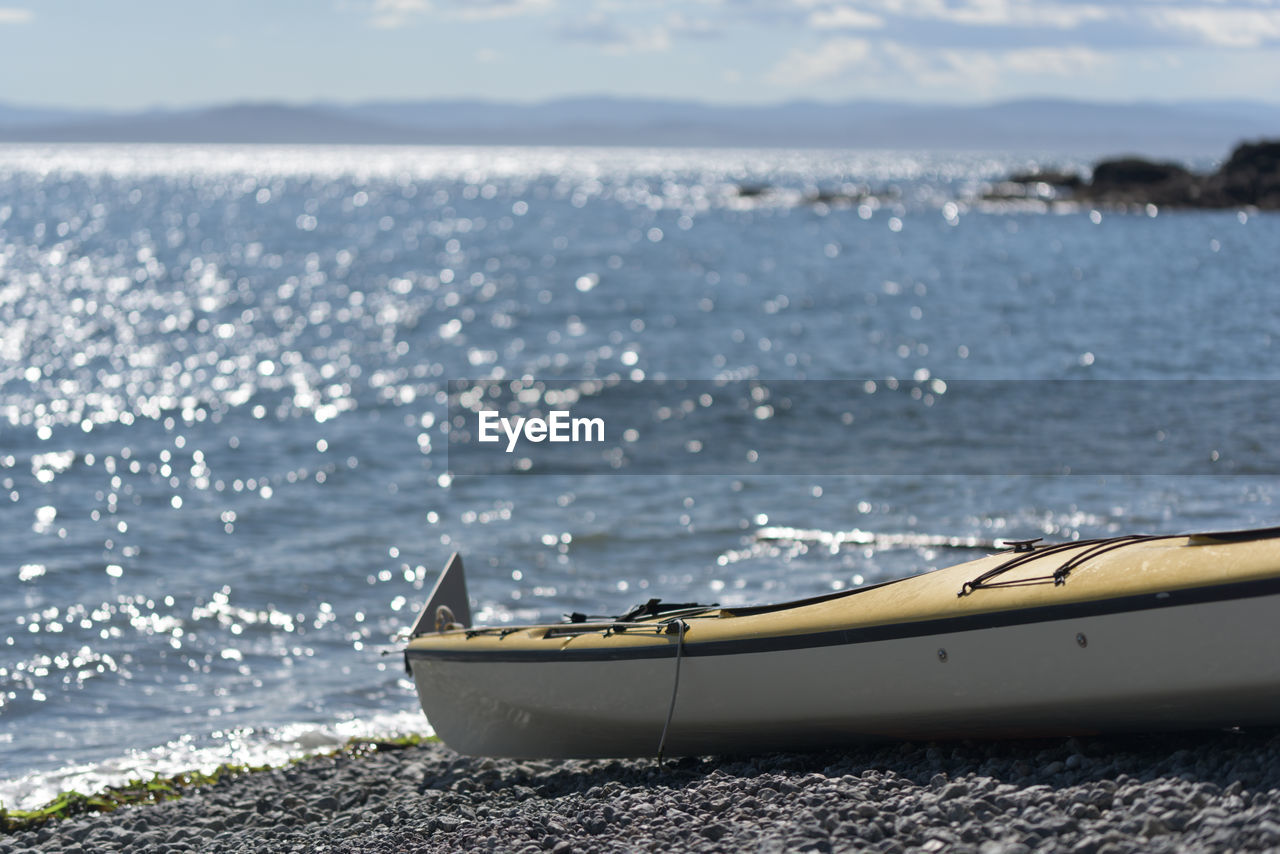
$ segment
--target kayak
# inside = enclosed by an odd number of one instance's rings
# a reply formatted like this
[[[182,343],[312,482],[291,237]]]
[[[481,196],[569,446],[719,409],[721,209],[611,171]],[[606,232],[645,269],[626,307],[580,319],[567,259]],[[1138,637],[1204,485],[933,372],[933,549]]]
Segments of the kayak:
[[[1280,724],[1280,528],[1170,536],[1129,536],[1051,544],[1022,540],[983,558],[906,578],[778,605],[728,607],[651,601],[615,618],[574,615],[561,624],[471,627],[463,564],[453,555],[412,629],[404,657],[428,721],[446,744],[463,754],[531,758],[725,754],[822,748],[872,739],[1005,738]]]

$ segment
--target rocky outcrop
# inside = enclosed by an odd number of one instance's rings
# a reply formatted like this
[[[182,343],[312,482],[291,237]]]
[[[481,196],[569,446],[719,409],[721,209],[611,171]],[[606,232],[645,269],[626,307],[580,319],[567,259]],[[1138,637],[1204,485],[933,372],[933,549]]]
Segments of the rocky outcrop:
[[[1193,173],[1180,164],[1133,157],[1104,160],[1097,163],[1088,182],[1073,174],[1057,172],[1035,172],[1012,175],[1007,182],[1022,185],[1049,184],[1059,189],[1058,197],[1065,195],[1080,201],[1117,206],[1142,205],[1205,208],[1253,207],[1269,210],[1280,210],[1280,139],[1240,144],[1216,172],[1209,174]]]
[[[1103,190],[1116,187],[1149,186],[1157,186],[1189,180],[1193,177],[1191,173],[1179,164],[1167,162],[1155,162],[1137,158],[1124,158],[1120,159],[1100,161],[1094,168],[1091,186],[1096,190]]]
[[[1015,173],[1007,179],[1009,183],[1026,184],[1046,184],[1052,187],[1063,188],[1070,190],[1078,189],[1083,183],[1081,176],[1075,173],[1056,170],[1034,170]]]
[[[1240,144],[1218,171],[1204,180],[1203,195],[1214,207],[1255,206],[1261,209],[1280,210],[1280,140]]]
[[[1201,194],[1200,178],[1179,164],[1149,161],[1141,158],[1131,157],[1098,162],[1094,167],[1092,180],[1081,188],[1078,196],[1097,202],[1116,204],[1155,204],[1159,206],[1194,206],[1199,202]]]

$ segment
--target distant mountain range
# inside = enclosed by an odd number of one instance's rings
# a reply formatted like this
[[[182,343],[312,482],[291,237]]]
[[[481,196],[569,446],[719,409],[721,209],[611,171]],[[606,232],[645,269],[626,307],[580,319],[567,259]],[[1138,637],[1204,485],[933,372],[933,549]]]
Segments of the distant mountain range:
[[[531,104],[462,100],[308,104],[246,103],[207,108],[126,113],[48,109],[0,104],[0,142],[88,142],[582,145],[803,147],[1034,151],[1095,155],[1133,152],[1151,155],[1224,156],[1238,140],[1280,136],[1280,104],[1251,101],[1206,101],[1106,103],[1048,99],[1029,99],[974,106],[904,104],[879,101],[828,103],[807,101],[761,106],[728,106],[687,101],[582,96]]]

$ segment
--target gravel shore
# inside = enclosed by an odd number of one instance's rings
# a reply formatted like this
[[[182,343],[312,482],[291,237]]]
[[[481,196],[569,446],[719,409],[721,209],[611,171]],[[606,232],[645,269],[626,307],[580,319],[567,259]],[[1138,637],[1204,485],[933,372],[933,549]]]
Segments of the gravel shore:
[[[0,852],[363,852],[834,851],[1075,852],[1256,850],[1280,848],[1280,730],[1014,742],[887,743],[827,753],[671,760],[521,762],[459,756],[439,743],[359,757],[344,755],[311,759],[290,767],[247,775],[192,792],[180,800],[57,822],[38,830],[0,837]]]

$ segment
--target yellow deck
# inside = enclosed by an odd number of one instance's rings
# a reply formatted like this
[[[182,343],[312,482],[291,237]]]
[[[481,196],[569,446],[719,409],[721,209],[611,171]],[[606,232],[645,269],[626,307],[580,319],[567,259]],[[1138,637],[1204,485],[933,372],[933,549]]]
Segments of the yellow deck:
[[[1280,538],[1273,537],[1236,542],[1216,541],[1209,537],[1179,537],[1132,543],[1094,556],[1072,570],[1063,584],[1030,581],[1046,575],[1090,547],[1084,544],[1035,557],[994,579],[1005,586],[977,589],[964,596],[957,595],[964,584],[1016,556],[1010,550],[826,601],[735,617],[732,609],[716,609],[686,620],[685,644],[805,634],[915,622],[1085,602],[1280,577]],[[669,647],[675,638],[657,632],[658,621],[640,621],[623,633],[606,631],[604,624],[551,624],[508,629],[504,633],[451,631],[420,636],[410,641],[410,650],[432,651],[501,652]],[[568,628],[582,632],[569,636],[554,636]]]

